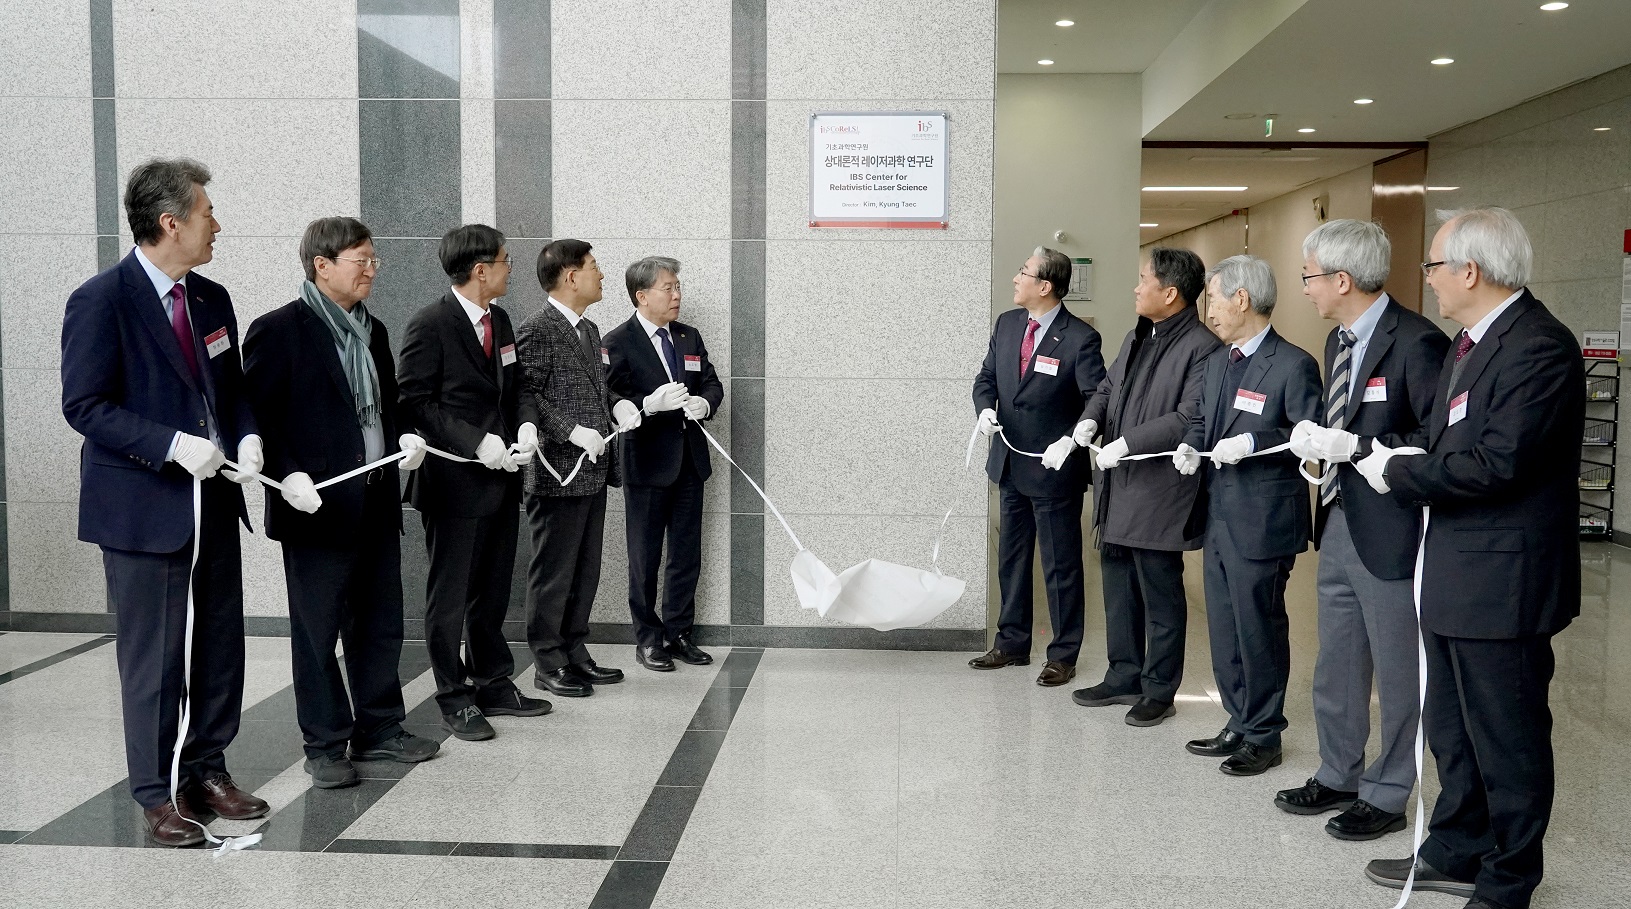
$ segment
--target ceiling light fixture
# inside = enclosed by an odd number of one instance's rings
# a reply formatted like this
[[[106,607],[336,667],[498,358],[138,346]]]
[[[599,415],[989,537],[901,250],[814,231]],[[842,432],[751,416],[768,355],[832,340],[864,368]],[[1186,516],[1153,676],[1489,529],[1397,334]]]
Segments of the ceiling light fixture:
[[[1150,192],[1242,192],[1248,190],[1247,186],[1144,186],[1141,191]]]
[[[1056,26],[1061,27],[1071,27],[1076,23],[1072,20],[1066,19],[1062,19],[1055,22]]]
[[[1142,228],[1155,228],[1161,226],[1157,223],[1140,222],[1139,227]]]
[[[1593,131],[1604,132],[1609,131],[1613,128],[1609,127],[1596,127]]]
[[[1429,186],[1425,188],[1431,192],[1442,192],[1459,190],[1460,186]]]
[[[1317,132],[1315,128],[1307,127],[1297,129],[1298,133],[1308,134]]]
[[[1358,98],[1360,99],[1355,99],[1353,103],[1357,105],[1368,105],[1374,103],[1373,99],[1367,98]]]
[[[1250,120],[1257,119],[1258,115],[1255,113],[1232,113],[1224,115],[1224,119],[1229,120]]]
[[[1442,66],[1451,64],[1455,62],[1453,58],[1445,57],[1440,57],[1430,60],[1431,64],[1438,66]]]
[[[1540,10],[1549,12],[1558,11],[1568,8],[1569,3],[1565,2],[1549,2],[1541,5]]]
[[[1045,66],[1049,66],[1054,65],[1054,61],[1051,59],[1041,59],[1036,62],[1040,65]]]

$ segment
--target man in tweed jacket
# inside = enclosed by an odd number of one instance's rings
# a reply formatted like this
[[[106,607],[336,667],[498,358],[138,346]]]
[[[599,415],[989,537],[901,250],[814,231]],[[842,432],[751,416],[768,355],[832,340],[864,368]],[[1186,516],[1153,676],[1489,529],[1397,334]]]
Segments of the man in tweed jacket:
[[[603,441],[614,425],[598,327],[582,313],[601,297],[602,274],[587,242],[563,238],[549,243],[538,256],[538,280],[550,297],[546,305],[523,322],[516,337],[522,374],[521,393],[539,413],[539,459],[525,465],[524,498],[533,545],[527,583],[527,638],[535,659],[535,686],[566,698],[593,695],[593,685],[621,682],[621,670],[597,667],[586,648],[590,612],[599,582],[607,485],[621,485],[615,449]],[[638,424],[638,408],[619,407],[625,429]],[[581,457],[585,461],[569,483],[562,485]]]

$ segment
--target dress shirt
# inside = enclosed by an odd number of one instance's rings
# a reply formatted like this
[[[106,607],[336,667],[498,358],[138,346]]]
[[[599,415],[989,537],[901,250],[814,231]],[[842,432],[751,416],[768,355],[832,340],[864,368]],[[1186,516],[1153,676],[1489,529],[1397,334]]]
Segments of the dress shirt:
[[[171,296],[172,289],[179,283],[183,288],[183,293],[186,294],[185,274],[180,281],[172,279],[149,260],[138,245],[132,249],[138,261],[154,286],[164,311],[166,322],[173,325],[173,300]],[[205,398],[208,437],[216,446],[224,451],[217,428],[214,414]],[[173,459],[177,443],[182,433],[178,431],[173,437],[166,455],[166,460]],[[196,338],[197,326],[188,307],[188,317]],[[207,361],[200,363],[201,368],[207,368]]]
[[[485,338],[481,320],[484,316],[488,315],[489,311],[464,297],[457,289],[453,287],[452,291],[471,322],[477,338],[478,344],[485,346]]]
[[[576,330],[579,322],[583,316],[564,304],[555,299],[552,295],[548,299],[549,304],[556,308],[568,321],[572,328]]]
[[[1524,290],[1520,289],[1510,296],[1475,325],[1466,330],[1475,345],[1480,342],[1491,326],[1522,294]]]
[[[1243,358],[1248,358],[1255,354],[1263,342],[1272,326],[1266,325],[1261,331],[1242,344],[1231,345],[1232,349],[1241,350]],[[1248,433],[1249,452],[1255,452],[1255,436]]]
[[[662,346],[662,339],[656,336],[656,332],[661,328],[665,328],[669,326],[658,326],[647,319],[636,310],[636,315],[649,340],[652,345],[657,357],[670,381],[676,380],[668,364],[667,358]],[[670,343],[672,343],[672,330],[670,329]]]
[[[1371,336],[1374,332],[1383,311],[1391,299],[1384,293],[1361,314],[1347,330],[1356,336],[1356,341],[1350,351],[1348,401],[1352,401],[1361,366]]]

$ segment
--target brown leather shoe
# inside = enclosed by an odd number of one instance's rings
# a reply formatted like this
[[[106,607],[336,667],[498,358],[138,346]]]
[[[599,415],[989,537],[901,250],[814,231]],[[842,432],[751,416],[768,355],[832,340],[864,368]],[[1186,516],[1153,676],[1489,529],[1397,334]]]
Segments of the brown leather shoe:
[[[1047,660],[1037,680],[1038,685],[1052,687],[1065,684],[1073,679],[1076,671],[1074,665],[1052,660]]]
[[[1010,666],[1023,666],[1029,664],[1029,657],[1025,656],[1006,653],[994,648],[987,653],[969,661],[969,665],[974,668],[984,670],[995,669]]]
[[[160,845],[172,847],[186,847],[198,845],[204,841],[205,837],[201,829],[178,815],[175,807],[167,801],[160,806],[143,810],[144,818],[150,838]],[[182,802],[183,809],[191,813],[183,799]]]
[[[217,817],[228,820],[244,820],[264,817],[270,809],[268,803],[236,787],[230,776],[223,773],[207,779],[196,785],[194,793]]]

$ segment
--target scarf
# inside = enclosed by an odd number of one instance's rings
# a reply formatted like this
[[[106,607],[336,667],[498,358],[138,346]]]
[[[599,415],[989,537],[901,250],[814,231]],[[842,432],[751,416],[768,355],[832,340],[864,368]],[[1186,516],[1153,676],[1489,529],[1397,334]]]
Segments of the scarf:
[[[372,321],[365,307],[359,302],[349,314],[319,291],[311,281],[304,281],[301,290],[302,301],[329,329],[336,344],[340,349],[342,367],[352,392],[359,425],[365,428],[380,425],[380,384],[370,349]]]

